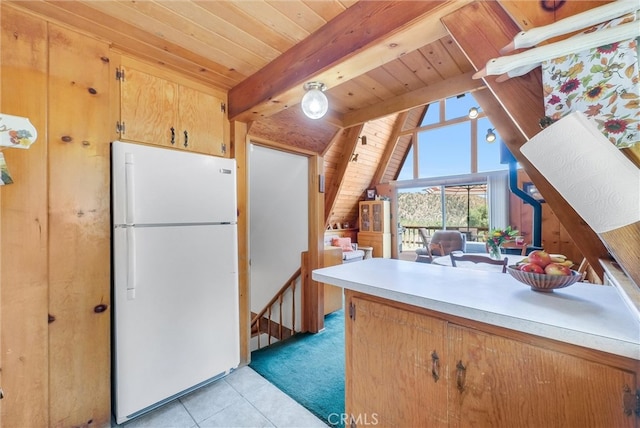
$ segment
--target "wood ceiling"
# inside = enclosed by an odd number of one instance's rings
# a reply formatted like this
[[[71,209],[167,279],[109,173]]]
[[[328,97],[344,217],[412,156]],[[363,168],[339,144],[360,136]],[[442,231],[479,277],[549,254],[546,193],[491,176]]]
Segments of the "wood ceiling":
[[[180,72],[228,92],[228,119],[249,123],[249,136],[323,155],[337,175],[326,197],[325,211],[331,215],[339,195],[353,192],[350,202],[364,188],[394,177],[406,149],[409,138],[399,136],[402,130],[416,125],[427,103],[487,87],[479,103],[508,146],[553,207],[560,220],[571,227],[570,234],[592,265],[607,251],[594,234],[540,174],[519,155],[519,146],[539,130],[538,121],[542,114],[539,70],[497,85],[493,77],[475,81],[470,77],[520,30],[543,25],[608,2],[592,0],[559,2],[502,0],[496,1],[447,0],[437,1],[263,0],[83,1],[4,0],[18,8],[31,11],[56,22],[109,41],[116,50]],[[306,81],[325,82],[331,110],[322,120],[312,121],[302,116],[298,104]],[[360,132],[368,132],[368,146],[382,154],[362,155],[362,159],[373,159],[366,170],[353,170],[346,159],[354,153]],[[357,187],[340,190],[346,178],[359,177]]]
[[[248,122],[263,119],[288,109],[299,111],[299,102],[304,92],[302,86],[306,81],[317,80],[327,84],[331,110],[322,124],[333,124],[334,128],[345,128],[425,103],[425,95],[438,90],[448,80],[446,92],[466,90],[452,88],[452,78],[456,77],[467,86],[478,87],[482,83],[471,81],[469,73],[475,71],[439,21],[441,17],[468,3],[467,0],[432,2],[360,2],[353,0],[297,0],[275,1],[254,0],[226,1],[149,1],[18,1],[13,4],[110,41],[115,49],[186,74],[229,92],[229,117]],[[306,42],[311,34],[324,32],[327,43],[321,46]]]

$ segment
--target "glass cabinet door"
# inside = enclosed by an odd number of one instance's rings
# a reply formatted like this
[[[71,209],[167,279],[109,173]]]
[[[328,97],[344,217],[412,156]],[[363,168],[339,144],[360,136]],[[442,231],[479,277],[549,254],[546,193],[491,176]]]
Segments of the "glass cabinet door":
[[[383,230],[382,217],[382,205],[378,203],[376,203],[371,206],[373,213],[372,212],[373,218],[373,222],[372,229],[373,227],[373,232],[382,232]]]
[[[370,205],[367,203],[362,203],[360,206],[360,231],[362,231],[366,232],[371,231],[370,214]]]

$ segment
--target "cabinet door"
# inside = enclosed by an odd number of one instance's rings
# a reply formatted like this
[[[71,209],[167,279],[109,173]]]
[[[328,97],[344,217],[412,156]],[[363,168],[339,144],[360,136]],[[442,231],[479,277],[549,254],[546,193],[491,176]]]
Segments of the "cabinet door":
[[[126,140],[166,146],[175,146],[178,138],[177,119],[178,86],[177,84],[130,67],[125,69],[125,78],[121,85],[121,122],[124,126],[124,130],[121,134],[121,139]],[[177,135],[172,140],[172,127]]]
[[[377,234],[369,233],[358,233],[358,246],[373,247],[372,254],[373,257],[382,257],[383,249],[381,235]]]
[[[184,86],[179,87],[180,92],[178,108],[180,120],[178,144],[182,148],[186,148],[193,151],[221,156],[228,155],[223,149],[224,137],[224,115],[221,109],[222,101],[213,95]]]
[[[372,231],[378,233],[383,233],[383,219],[384,212],[382,203],[371,203],[372,219]]]
[[[447,405],[446,370],[443,365],[447,358],[444,338],[446,325],[444,321],[354,296],[352,292],[347,291],[347,301],[353,306],[352,317],[346,318],[346,413],[352,417],[356,426],[419,427],[447,427]]]
[[[386,258],[391,258],[391,235],[388,233],[364,233],[358,233],[358,245],[364,246],[368,246],[373,248],[373,257]]]
[[[450,360],[449,366],[450,426],[533,427],[636,427],[636,416],[624,414],[623,394],[626,388],[635,392],[636,375],[630,372],[547,349],[457,326],[449,325]]]
[[[328,284],[324,284],[324,315],[326,315],[342,308],[343,306],[343,288]],[[343,253],[341,248],[337,247],[324,248],[324,267],[339,265],[343,262],[342,257]]]
[[[360,213],[359,222],[360,220],[359,228],[360,232],[369,232],[372,230],[371,223],[372,214],[371,213],[371,204],[367,202],[360,202]]]

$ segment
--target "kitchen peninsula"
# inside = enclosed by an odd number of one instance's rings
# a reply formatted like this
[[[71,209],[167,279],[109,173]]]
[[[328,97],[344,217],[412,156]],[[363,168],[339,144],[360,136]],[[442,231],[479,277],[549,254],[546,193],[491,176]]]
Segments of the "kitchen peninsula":
[[[315,270],[312,275],[314,280],[345,288],[346,384],[346,411],[358,425],[374,416],[381,426],[437,426],[550,427],[597,426],[636,427],[639,421],[637,392],[640,367],[640,322],[613,287],[580,283],[549,293],[536,292],[506,274],[446,267],[389,259],[374,258],[360,262]]]

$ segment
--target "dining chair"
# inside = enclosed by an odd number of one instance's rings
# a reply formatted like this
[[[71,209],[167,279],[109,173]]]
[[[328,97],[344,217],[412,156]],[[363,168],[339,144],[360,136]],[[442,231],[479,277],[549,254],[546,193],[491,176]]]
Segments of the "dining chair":
[[[471,254],[467,254],[461,253],[453,252],[449,254],[451,259],[451,264],[453,267],[457,267],[456,262],[460,262],[464,261],[471,262],[476,264],[481,263],[502,266],[502,273],[506,273],[506,269],[508,264],[508,256],[501,260],[493,259],[489,257],[484,255]]]
[[[513,241],[506,241],[508,242],[503,242],[500,247],[504,249],[520,249],[521,251],[521,255],[526,257],[527,253],[528,245],[526,242],[521,244],[517,244]]]

